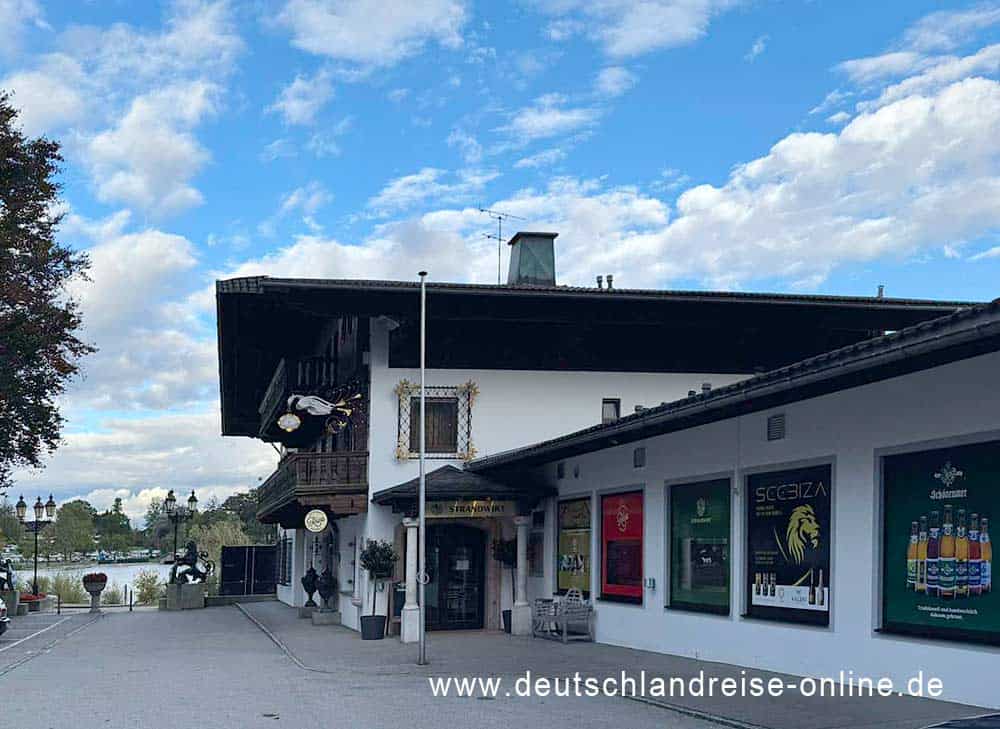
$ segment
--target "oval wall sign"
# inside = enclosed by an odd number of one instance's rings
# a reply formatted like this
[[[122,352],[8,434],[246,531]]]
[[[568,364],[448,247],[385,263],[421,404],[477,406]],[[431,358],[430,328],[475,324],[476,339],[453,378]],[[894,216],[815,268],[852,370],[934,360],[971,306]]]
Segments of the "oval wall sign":
[[[304,518],[305,528],[311,532],[316,533],[324,531],[328,524],[328,519],[327,515],[324,511],[317,509],[308,511]]]

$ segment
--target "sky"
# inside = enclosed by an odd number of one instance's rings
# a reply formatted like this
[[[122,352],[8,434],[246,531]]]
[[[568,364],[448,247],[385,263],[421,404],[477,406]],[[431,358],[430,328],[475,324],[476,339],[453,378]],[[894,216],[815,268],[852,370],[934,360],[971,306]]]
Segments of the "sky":
[[[274,450],[250,439],[220,437],[213,281],[245,275],[412,279],[423,268],[432,280],[496,282],[497,248],[481,206],[515,215],[504,230],[557,230],[557,281],[590,286],[596,275],[613,273],[617,286],[873,295],[881,283],[889,296],[989,300],[1000,294],[1000,3],[824,0],[419,0],[79,1],[0,0],[0,87],[12,92],[25,133],[58,139],[64,147],[62,241],[90,254],[90,280],[72,284],[85,316],[84,338],[98,347],[60,403],[67,420],[64,444],[41,471],[19,472],[13,494],[83,497],[103,509],[118,495],[134,519],[169,488],[217,499],[255,485],[276,466]]]

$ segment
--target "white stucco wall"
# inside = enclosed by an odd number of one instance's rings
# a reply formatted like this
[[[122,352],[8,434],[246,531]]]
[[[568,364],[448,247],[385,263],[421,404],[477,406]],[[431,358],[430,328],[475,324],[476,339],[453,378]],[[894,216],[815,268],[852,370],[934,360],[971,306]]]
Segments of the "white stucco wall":
[[[594,594],[599,594],[598,494],[634,485],[644,489],[644,575],[656,578],[656,590],[645,590],[642,606],[597,601],[596,638],[602,642],[803,675],[836,676],[841,669],[901,682],[921,669],[942,679],[947,699],[1000,707],[994,676],[1000,661],[1000,648],[879,634],[880,531],[878,461],[886,449],[913,450],[1000,437],[1000,354],[992,354],[754,414],[566,460],[566,478],[556,481],[554,462],[543,469],[546,479],[559,487],[561,496],[588,494],[594,497]],[[743,476],[750,472],[820,462],[834,464],[831,626],[821,628],[740,618],[744,605]],[[665,481],[692,480],[729,473],[733,480],[731,565],[732,607],[729,617],[665,610],[666,547]],[[785,440],[767,442],[765,434],[766,418],[774,412],[786,412],[788,432]],[[647,467],[633,469],[632,450],[641,444],[647,447]],[[555,519],[547,518],[547,548],[553,556]],[[547,575],[547,586],[554,586],[554,575]],[[571,476],[579,464],[579,479]]]

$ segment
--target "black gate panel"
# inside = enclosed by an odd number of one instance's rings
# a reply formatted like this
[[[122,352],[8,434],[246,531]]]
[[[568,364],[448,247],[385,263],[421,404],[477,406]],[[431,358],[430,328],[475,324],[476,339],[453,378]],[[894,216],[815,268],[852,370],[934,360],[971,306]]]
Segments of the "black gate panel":
[[[253,545],[251,546],[223,546],[221,557],[220,595],[238,596],[243,595],[259,595],[274,594],[276,590],[277,553],[275,545]]]

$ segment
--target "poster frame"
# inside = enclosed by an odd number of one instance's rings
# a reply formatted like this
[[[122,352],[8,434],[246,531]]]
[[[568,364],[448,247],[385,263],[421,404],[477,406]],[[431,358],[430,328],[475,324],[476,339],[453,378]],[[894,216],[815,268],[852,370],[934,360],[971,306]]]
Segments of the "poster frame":
[[[589,527],[590,557],[591,563],[588,590],[582,592],[585,599],[590,599],[594,594],[594,570],[595,529],[594,496],[590,491],[581,493],[560,495],[555,501],[554,535],[553,566],[553,590],[552,594],[560,596],[565,594],[567,590],[559,588],[559,571],[560,505],[565,502],[576,501],[589,501],[590,523]]]
[[[595,582],[594,598],[598,601],[644,609],[646,588],[645,586],[647,561],[645,552],[649,535],[646,525],[649,498],[646,492],[645,482],[600,489],[595,492],[595,507],[592,513],[595,525],[594,535],[596,543],[598,561],[592,578]],[[603,507],[604,498],[631,493],[639,493],[642,497],[643,520],[642,529],[642,580],[641,597],[636,598],[605,594],[603,590],[604,560],[604,540]]]
[[[878,587],[873,593],[875,601],[872,607],[875,617],[875,633],[886,637],[920,639],[935,642],[957,643],[963,645],[1000,646],[1000,630],[993,632],[956,629],[941,630],[928,626],[889,622],[886,618],[885,562],[888,550],[888,532],[886,528],[886,497],[885,460],[890,457],[922,453],[928,451],[962,447],[1000,441],[1000,431],[992,430],[937,439],[918,441],[875,450],[875,483],[876,510],[874,515],[876,532],[875,547],[875,579]]]

